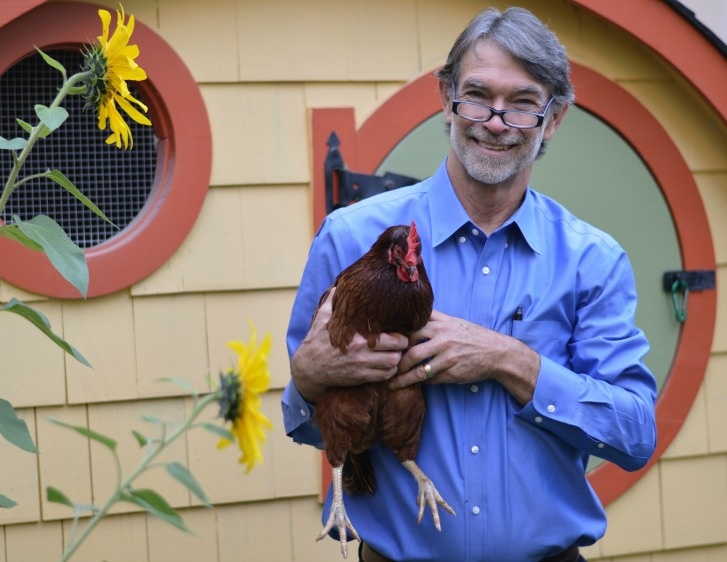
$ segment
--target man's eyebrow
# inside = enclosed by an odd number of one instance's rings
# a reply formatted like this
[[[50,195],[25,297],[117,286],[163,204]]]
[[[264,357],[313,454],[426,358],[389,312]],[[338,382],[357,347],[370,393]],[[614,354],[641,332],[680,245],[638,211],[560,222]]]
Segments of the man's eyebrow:
[[[509,95],[513,96],[522,95],[532,95],[539,96],[546,95],[544,89],[534,85],[525,85],[512,90]],[[471,87],[483,90],[489,92],[491,89],[487,83],[477,79],[465,79],[461,87]]]
[[[536,86],[531,85],[527,85],[516,89],[511,94],[518,95],[535,95],[539,96],[545,93],[543,89]]]

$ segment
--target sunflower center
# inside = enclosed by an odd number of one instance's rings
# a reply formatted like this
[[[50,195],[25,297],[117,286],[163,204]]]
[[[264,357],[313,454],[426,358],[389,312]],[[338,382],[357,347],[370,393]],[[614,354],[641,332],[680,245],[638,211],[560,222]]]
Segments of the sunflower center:
[[[83,96],[86,101],[84,109],[96,108],[100,106],[100,102],[106,96],[108,85],[107,77],[108,73],[108,60],[102,48],[98,45],[94,45],[85,50],[84,55],[84,62],[82,68],[83,72],[90,72],[90,76],[86,80],[86,85],[87,89]]]
[[[219,416],[225,420],[235,423],[237,420],[241,411],[243,390],[240,377],[232,370],[225,374],[220,373],[220,388],[219,392],[220,396],[219,401],[220,411]]]

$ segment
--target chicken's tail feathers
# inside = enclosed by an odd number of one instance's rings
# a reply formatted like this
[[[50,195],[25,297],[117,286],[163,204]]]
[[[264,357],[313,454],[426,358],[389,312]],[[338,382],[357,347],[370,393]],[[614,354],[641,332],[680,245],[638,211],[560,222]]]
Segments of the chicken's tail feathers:
[[[375,488],[375,478],[373,468],[370,457],[369,450],[359,453],[350,453],[348,454],[343,467],[343,478],[342,476],[343,487],[349,494],[356,494],[366,492],[373,495]]]

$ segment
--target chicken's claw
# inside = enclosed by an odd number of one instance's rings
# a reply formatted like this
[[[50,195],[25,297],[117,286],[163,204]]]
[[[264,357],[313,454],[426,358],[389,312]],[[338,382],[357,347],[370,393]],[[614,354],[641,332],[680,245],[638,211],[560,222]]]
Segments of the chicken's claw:
[[[333,499],[328,519],[325,526],[316,539],[318,541],[324,538],[335,526],[338,530],[341,547],[341,551],[344,558],[347,558],[347,529],[350,529],[351,533],[356,540],[361,540],[356,530],[347,515],[343,501],[342,484],[342,466],[333,468]]]
[[[425,506],[428,505],[431,512],[436,529],[441,532],[441,525],[438,511],[437,504],[441,505],[446,511],[453,515],[457,515],[451,507],[442,497],[432,482],[413,460],[407,460],[402,463],[405,468],[413,475],[416,480],[418,485],[417,504],[419,508],[417,522],[420,523],[423,517]]]

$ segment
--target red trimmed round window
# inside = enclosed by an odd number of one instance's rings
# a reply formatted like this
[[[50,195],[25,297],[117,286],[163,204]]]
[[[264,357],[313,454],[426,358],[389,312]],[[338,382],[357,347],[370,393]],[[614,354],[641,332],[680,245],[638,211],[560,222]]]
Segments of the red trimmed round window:
[[[152,127],[139,125],[127,118],[135,145],[128,151],[103,143],[110,132],[97,129],[95,110],[83,111],[83,98],[71,95],[63,101],[70,117],[62,127],[36,145],[23,169],[23,176],[55,168],[60,170],[120,228],[116,228],[97,217],[53,182],[33,181],[12,194],[1,220],[16,214],[26,220],[40,213],[53,217],[86,253],[90,279],[88,297],[111,293],[129,287],[158,269],[176,250],[188,234],[200,210],[209,185],[211,165],[211,133],[206,110],[196,82],[172,48],[142,22],[137,20],[132,40],[140,48],[139,65],[147,71],[148,80],[132,84],[134,95],[148,106]],[[34,104],[51,102],[61,82],[60,74],[45,63],[33,48],[37,46],[61,62],[70,74],[80,70],[82,47],[102,31],[97,9],[91,5],[61,2],[42,5],[0,29],[0,137],[13,138],[22,133],[15,123],[15,117],[34,123]],[[0,237],[0,278],[31,292],[61,298],[77,298],[81,295],[54,270],[44,254],[29,250],[12,241]],[[12,163],[9,152],[0,155],[0,176],[5,179]]]

